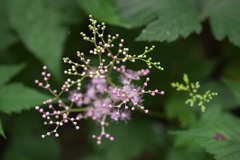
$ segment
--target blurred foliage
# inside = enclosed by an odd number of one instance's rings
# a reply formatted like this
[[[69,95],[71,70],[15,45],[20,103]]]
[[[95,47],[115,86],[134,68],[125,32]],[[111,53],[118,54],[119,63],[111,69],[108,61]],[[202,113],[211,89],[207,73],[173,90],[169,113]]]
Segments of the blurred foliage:
[[[185,0],[181,1],[171,0],[80,0],[0,0],[0,136],[0,159],[6,160],[75,159],[95,160],[99,159],[138,160],[160,159],[165,160],[212,160],[216,159],[223,160],[240,160],[239,149],[240,83],[240,17],[240,0]],[[115,137],[115,141],[111,142],[105,141],[99,147],[91,138],[91,134],[95,133],[97,126],[89,122],[82,121],[80,131],[75,131],[73,127],[67,125],[61,128],[59,138],[49,137],[42,139],[40,135],[46,132],[40,115],[33,110],[34,106],[40,104],[51,96],[34,84],[34,80],[40,78],[42,66],[47,65],[53,75],[53,86],[59,88],[66,77],[62,71],[66,66],[62,62],[62,57],[67,56],[73,59],[77,50],[86,52],[92,47],[82,40],[79,32],[83,31],[87,33],[88,17],[90,13],[94,18],[107,24],[107,34],[119,34],[121,38],[125,39],[125,46],[130,48],[130,54],[141,54],[145,46],[156,45],[156,47],[150,56],[156,61],[160,61],[165,70],[161,72],[152,68],[150,88],[158,88],[165,91],[165,96],[156,97],[146,96],[144,104],[153,114],[143,114],[136,111],[131,121],[126,124],[119,123],[108,127],[109,132]],[[194,107],[190,108],[184,103],[187,98],[187,93],[177,92],[170,86],[171,82],[181,81],[183,73],[187,74],[192,81],[200,81],[201,87],[199,91],[203,93],[207,90],[219,93],[206,105],[207,110],[203,113]],[[129,67],[135,69],[147,68],[146,64],[140,63],[136,64],[128,63]]]

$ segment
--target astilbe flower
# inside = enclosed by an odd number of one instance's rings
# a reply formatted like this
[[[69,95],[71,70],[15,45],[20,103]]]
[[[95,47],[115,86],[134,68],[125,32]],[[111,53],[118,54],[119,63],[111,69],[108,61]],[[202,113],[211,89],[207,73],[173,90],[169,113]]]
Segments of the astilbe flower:
[[[132,82],[140,80],[142,76],[146,76],[150,73],[149,69],[143,69],[136,71],[127,68],[124,64],[127,61],[135,62],[135,60],[141,60],[145,62],[149,68],[154,66],[161,70],[163,70],[159,62],[152,62],[151,58],[147,58],[146,54],[153,50],[154,46],[150,48],[146,47],[144,53],[137,56],[128,54],[129,50],[128,48],[123,48],[123,39],[120,40],[118,52],[114,54],[110,49],[115,46],[112,42],[120,36],[118,34],[115,36],[108,35],[107,41],[103,38],[106,27],[104,23],[100,24],[90,16],[90,22],[89,29],[93,32],[93,37],[87,37],[85,33],[80,33],[83,37],[83,39],[94,44],[95,48],[89,51],[89,54],[97,55],[99,59],[99,63],[96,68],[96,64],[91,64],[91,60],[85,58],[85,53],[77,51],[77,55],[82,63],[74,62],[68,58],[63,58],[64,63],[70,64],[71,68],[63,72],[66,74],[78,76],[77,80],[67,79],[59,91],[52,89],[49,83],[50,73],[47,73],[47,67],[44,65],[42,74],[44,82],[40,82],[39,80],[35,80],[35,83],[41,87],[48,90],[53,94],[54,98],[42,102],[45,107],[36,106],[35,109],[42,113],[42,117],[46,120],[44,124],[52,124],[56,126],[55,129],[41,136],[44,137],[54,134],[57,138],[59,134],[57,131],[59,127],[66,123],[72,123],[78,131],[80,128],[77,121],[89,118],[97,122],[101,127],[100,135],[92,135],[92,138],[97,138],[97,144],[101,144],[102,136],[113,141],[114,137],[105,131],[105,127],[109,125],[110,122],[124,121],[126,122],[131,119],[131,111],[138,109],[148,113],[148,111],[143,105],[143,94],[149,94],[153,96],[157,94],[164,95],[163,91],[145,89],[148,85],[150,78],[146,78],[144,83],[139,87]],[[116,85],[111,79],[111,72],[115,72],[119,73],[119,85]],[[84,89],[87,91],[83,92],[81,85],[83,80],[87,80],[89,82]],[[62,99],[61,97],[64,92],[69,92],[68,101]],[[103,60],[102,56],[106,56],[107,58]],[[70,114],[73,112],[77,113],[79,114]],[[76,89],[72,89],[75,85]],[[77,69],[78,67],[82,69]]]

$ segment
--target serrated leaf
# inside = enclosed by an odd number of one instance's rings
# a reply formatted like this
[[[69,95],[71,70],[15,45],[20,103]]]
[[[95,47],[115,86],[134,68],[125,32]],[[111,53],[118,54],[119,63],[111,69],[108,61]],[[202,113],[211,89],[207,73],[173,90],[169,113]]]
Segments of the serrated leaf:
[[[7,82],[8,81],[13,77],[19,73],[26,65],[23,62],[22,64],[12,65],[0,65],[0,76],[1,74],[0,82],[0,86]]]
[[[186,0],[182,1],[174,0],[152,0],[148,1],[138,0],[131,1],[125,0],[120,2],[116,1],[118,9],[120,15],[134,26],[137,26],[143,24],[148,24],[146,28],[142,31],[139,37],[137,37],[137,40],[152,41],[166,41],[170,42],[176,40],[180,36],[186,38],[190,33],[194,32],[198,33],[201,31],[200,16],[199,17],[198,2],[196,1],[190,1]],[[128,12],[130,14],[128,17]]]
[[[239,146],[240,140],[239,136],[240,130],[239,125],[240,121],[239,119],[229,114],[219,114],[218,117],[215,117],[215,121],[206,125],[202,126],[198,128],[187,131],[184,131],[176,133],[174,133],[178,135],[194,141],[203,147],[210,153],[214,154],[216,159],[225,160],[238,160],[240,156],[240,144]]]
[[[239,37],[240,31],[240,21],[239,17],[240,13],[240,1],[238,0],[225,0],[220,2],[215,0],[212,0],[209,2],[212,6],[204,9],[206,13],[209,17],[213,33],[216,39],[221,40],[223,40],[226,36],[229,40],[229,41],[236,45],[240,47],[240,35]]]
[[[38,92],[35,90],[23,85],[24,84],[18,83],[11,83],[13,84],[6,85],[0,89],[0,111],[5,113],[8,114],[15,112],[20,112],[23,110],[29,109],[34,107],[36,105],[41,104],[44,100],[48,99],[52,98],[51,97],[42,93]]]
[[[4,137],[6,140],[6,138],[3,128],[1,118],[0,116],[0,135]]]
[[[24,0],[18,1],[20,0],[4,0],[4,8],[8,18],[11,26],[16,31],[20,38],[28,49],[40,60],[41,60],[43,64],[49,66],[49,69],[56,75],[60,75],[60,71],[61,57],[63,50],[64,46],[64,42],[66,38],[67,34],[67,28],[61,24],[61,19],[60,15],[57,10],[54,9],[49,5],[47,0]],[[20,6],[27,6],[25,7],[18,7]]]
[[[234,81],[230,79],[224,78],[222,78],[222,80],[232,92],[233,92],[237,99],[240,104],[240,82]]]
[[[170,42],[175,40],[180,36],[185,38],[191,34],[193,32],[200,33],[201,29],[200,19],[199,14],[196,9],[197,8],[189,4],[185,1],[171,0],[168,1],[164,1],[163,0],[161,4],[158,5],[163,5],[163,6],[158,19],[148,24],[147,26],[142,32],[138,38],[137,36],[137,40],[158,41],[165,41]]]
[[[6,16],[5,15],[3,5],[3,1],[0,1],[0,23],[1,21],[0,26],[0,49],[2,49],[6,48],[11,45],[17,41],[17,38],[14,33],[12,33],[9,23],[7,20]]]
[[[107,23],[124,27],[128,27],[127,23],[124,23],[124,22],[120,20],[120,18],[116,13],[115,8],[110,0],[78,0],[77,2],[86,13],[93,16],[94,18],[104,22]],[[93,4],[95,5],[92,5]]]

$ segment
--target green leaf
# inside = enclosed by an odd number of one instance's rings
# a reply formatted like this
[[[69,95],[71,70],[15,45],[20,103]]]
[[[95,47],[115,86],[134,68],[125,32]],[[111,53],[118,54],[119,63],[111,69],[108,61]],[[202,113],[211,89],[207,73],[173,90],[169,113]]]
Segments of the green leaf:
[[[240,140],[239,136],[240,130],[239,125],[240,121],[239,119],[229,114],[217,114],[219,115],[214,117],[214,121],[211,121],[207,124],[201,126],[201,127],[187,131],[183,131],[176,133],[179,136],[184,137],[193,141],[197,143],[203,147],[210,153],[214,154],[216,159],[227,160],[238,160],[240,156],[240,144],[239,146]],[[213,113],[208,115],[210,116],[216,112],[211,112]]]
[[[5,112],[3,113],[9,114],[13,112],[18,112],[18,113],[25,109],[29,109],[34,107],[36,105],[40,104],[47,99],[50,99],[51,97],[42,93],[38,92],[35,90],[25,86],[23,84],[17,83],[12,83],[1,88],[0,91],[0,111]]]
[[[12,32],[8,21],[7,20],[6,16],[4,12],[3,1],[0,1],[0,23],[1,21],[0,26],[0,43],[1,41],[0,45],[0,49],[2,49],[6,48],[11,45],[17,41],[17,39],[16,35]]]
[[[226,36],[234,45],[240,46],[240,37],[238,36],[240,33],[240,20],[238,17],[240,14],[240,0],[224,0],[220,2],[217,0],[181,0],[183,1],[175,0],[150,0],[146,1],[142,0],[120,0],[122,1],[115,0],[115,5],[119,14],[123,20],[129,23],[131,27],[137,27],[142,25],[146,25],[146,28],[142,30],[141,34],[137,38],[137,40],[146,41],[166,41],[170,42],[175,40],[180,37],[184,37],[185,38],[189,35],[194,32],[199,33],[201,32],[201,22],[202,22],[209,18],[212,29],[214,36],[219,40],[223,40]]]
[[[0,135],[3,136],[6,140],[6,138],[3,128],[1,118],[0,119]]]
[[[224,78],[222,78],[222,80],[232,92],[233,92],[237,99],[240,104],[240,82],[234,81],[230,79]]]
[[[138,27],[147,24],[156,18],[157,18],[158,15],[159,5],[155,5],[157,4],[159,0],[149,0],[145,1],[139,0],[129,0],[131,1],[124,0],[118,1],[120,0],[114,0],[114,4],[116,5],[117,11],[119,14],[122,20],[128,23],[132,27]],[[147,9],[147,8],[151,8],[152,9]]]
[[[208,103],[206,105],[210,107],[214,107],[215,109],[219,108],[224,109],[233,109],[238,108],[240,103],[239,102],[229,88],[225,85],[224,84],[217,81],[207,81],[206,83],[202,84],[201,89],[202,91],[206,90],[210,90],[219,94],[216,96]]]
[[[13,77],[19,73],[26,65],[23,62],[22,64],[12,65],[0,65],[0,76],[1,74],[0,82],[0,86],[7,82],[8,81]]]
[[[199,33],[201,30],[200,18],[198,8],[198,1],[190,1],[186,0],[182,1],[174,0],[151,0],[147,1],[139,0],[127,1],[129,0],[124,0],[122,1],[116,1],[117,7],[120,15],[126,20],[132,24],[132,26],[137,26],[143,24],[147,24],[147,28],[143,29],[139,37],[137,37],[137,40],[152,41],[168,41],[168,42],[176,40],[180,36],[186,38],[190,33],[194,32]],[[128,16],[129,12],[131,14]]]
[[[181,127],[185,128],[188,127],[192,127],[195,125],[196,121],[196,119],[195,114],[193,109],[199,108],[195,107],[189,107],[186,103],[185,105],[185,101],[188,97],[188,95],[184,93],[173,92],[172,96],[171,94],[167,102],[165,107],[164,107],[166,115],[168,118],[169,119],[177,119],[180,123]]]
[[[185,38],[191,34],[193,32],[200,33],[201,29],[200,19],[199,14],[196,9],[196,6],[192,5],[185,0],[186,1],[171,0],[167,0],[169,1],[161,1],[163,2],[155,5],[162,5],[162,7],[159,12],[160,12],[159,18],[156,20],[148,24],[147,26],[142,32],[138,38],[137,36],[137,40],[158,41],[165,41],[170,42],[175,40],[180,36]]]
[[[229,41],[236,45],[240,47],[240,35],[239,37],[240,31],[240,21],[239,17],[240,13],[240,1],[238,0],[225,0],[220,2],[215,0],[212,0],[207,3],[211,6],[207,5],[208,7],[204,9],[209,18],[213,33],[216,39],[221,40],[223,40],[226,36],[229,40]]]
[[[104,22],[107,23],[115,25],[124,27],[128,27],[127,23],[124,23],[124,22],[120,20],[120,18],[116,12],[114,7],[110,0],[78,0],[77,2],[86,13],[93,16],[94,18]]]
[[[62,20],[63,24],[72,25],[79,25],[81,19],[84,19],[85,15],[82,13],[81,9],[77,3],[77,1],[75,0],[50,0],[52,1],[48,1],[54,8],[54,9],[58,10],[61,15],[61,22]]]
[[[49,66],[49,69],[56,75],[60,75],[60,70],[61,58],[64,47],[64,43],[67,35],[67,28],[62,25],[61,19],[60,15],[56,9],[49,5],[47,0],[20,0],[22,1],[14,0],[4,0],[5,11],[9,20],[11,27],[16,31],[20,38],[28,49],[40,60],[41,60],[43,64]],[[20,6],[28,6],[26,7],[18,7]]]

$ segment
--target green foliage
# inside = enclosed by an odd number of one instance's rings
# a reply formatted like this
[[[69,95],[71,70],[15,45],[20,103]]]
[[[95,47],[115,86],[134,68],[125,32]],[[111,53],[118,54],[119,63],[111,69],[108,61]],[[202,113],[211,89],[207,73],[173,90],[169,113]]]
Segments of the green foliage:
[[[169,97],[167,102],[166,103],[165,111],[167,118],[173,120],[175,119],[179,121],[181,127],[183,128],[192,127],[195,125],[196,119],[196,118],[192,109],[188,107],[185,106],[187,105],[183,102],[188,98],[187,95],[177,93],[172,93]]]
[[[240,82],[234,81],[230,79],[224,78],[222,80],[232,92],[233,92],[237,99],[240,104]]]
[[[240,148],[239,144],[240,140],[238,135],[240,131],[239,127],[240,120],[237,118],[229,114],[224,114],[220,112],[216,112],[216,110],[211,110],[211,113],[204,117],[203,116],[202,125],[200,122],[200,127],[186,131],[181,131],[173,133],[175,134],[182,137],[183,138],[188,139],[195,142],[203,147],[209,152],[215,155],[214,157],[217,159],[226,160],[238,160],[240,155],[239,153],[240,149]]]
[[[84,11],[90,15],[92,15],[97,19],[106,23],[112,24],[115,25],[124,27],[128,27],[128,23],[121,21],[119,16],[116,12],[114,7],[110,0],[77,0],[77,1],[79,5]],[[95,5],[92,5],[93,4]],[[90,6],[92,7],[89,7]]]
[[[204,112],[206,108],[205,107],[203,104],[204,102],[208,102],[213,98],[211,97],[218,94],[214,92],[209,91],[211,90],[206,91],[203,95],[200,95],[198,92],[199,87],[200,89],[200,85],[198,81],[195,83],[190,83],[189,79],[187,75],[188,74],[184,74],[183,76],[183,80],[185,84],[180,84],[179,82],[175,82],[171,83],[171,86],[176,88],[177,91],[185,91],[189,93],[190,98],[185,101],[185,103],[190,105],[192,108],[196,102],[198,106],[201,107],[202,112]]]
[[[125,124],[121,122],[117,124],[113,124],[107,127],[106,131],[110,133],[115,137],[115,142],[119,145],[113,145],[111,144],[113,143],[108,140],[103,141],[103,142],[100,146],[96,145],[95,146],[96,142],[93,140],[94,145],[94,149],[97,155],[101,157],[100,159],[110,160],[114,157],[115,160],[121,160],[133,158],[137,158],[139,154],[140,154],[144,151],[147,152],[151,152],[158,143],[163,143],[164,141],[164,129],[159,126],[155,126],[149,119],[145,118],[141,118],[133,117],[137,119],[127,122],[129,123]],[[90,132],[94,135],[97,131],[98,133],[98,128],[94,127],[94,129]],[[89,157],[92,157],[92,154],[90,154]],[[89,158],[85,157],[86,160]],[[107,150],[105,149],[108,148]],[[114,156],[117,155],[119,156]]]
[[[0,1],[0,23],[1,21],[0,30],[0,36],[1,34],[0,39],[1,43],[0,44],[0,50],[5,48],[11,45],[17,41],[17,37],[12,33],[11,34],[10,27],[9,23],[4,13],[4,10],[3,1]]]
[[[223,1],[219,4],[218,1],[214,0],[209,1],[205,0],[205,6],[203,14],[208,15],[212,29],[214,35],[216,39],[221,40],[222,40],[226,37],[234,44],[238,46],[240,46],[240,37],[238,36],[240,32],[240,27],[239,29],[240,21],[238,15],[240,15],[240,9],[239,11],[240,5],[240,1],[238,0],[227,0]]]
[[[19,64],[17,65],[1,65],[0,68],[0,75],[2,76],[0,80],[0,86],[7,82],[8,81],[13,77],[19,73],[26,65],[24,64]]]
[[[234,0],[146,0],[20,0],[1,0],[0,5],[0,122],[0,159],[6,160],[19,159],[28,160],[37,159],[84,159],[88,160],[109,159],[117,159],[122,160],[131,159],[202,160],[240,160],[239,135],[240,76],[239,72],[240,46],[240,0]],[[125,40],[125,45],[131,49],[130,55],[134,55],[144,50],[144,46],[155,46],[154,53],[150,55],[154,62],[160,61],[165,70],[159,74],[154,66],[150,78],[149,88],[162,88],[166,95],[156,99],[149,96],[143,103],[149,110],[149,120],[142,112],[139,119],[137,110],[134,114],[137,118],[126,125],[121,123],[107,127],[107,131],[111,132],[115,138],[114,142],[104,141],[101,146],[96,146],[96,141],[88,138],[90,134],[95,134],[98,130],[95,124],[90,125],[84,122],[80,124],[81,128],[88,128],[89,132],[82,129],[74,133],[72,127],[67,126],[60,129],[60,136],[58,140],[53,137],[41,139],[40,135],[46,132],[42,125],[42,117],[33,110],[34,105],[39,104],[50,97],[44,93],[36,92],[37,87],[33,80],[40,78],[39,72],[43,65],[47,65],[54,75],[57,82],[50,86],[54,88],[60,88],[59,83],[63,81],[64,75],[61,68],[66,68],[60,58],[67,57],[78,63],[80,60],[72,58],[76,51],[84,52],[87,59],[91,59],[91,63],[98,63],[98,59],[89,54],[87,49],[92,46],[80,41],[81,37],[78,32],[83,31],[88,35],[92,33],[86,31],[89,13],[98,20],[105,22],[108,27],[106,34],[120,34]],[[190,99],[194,101],[189,95],[183,92],[177,92],[170,87],[169,83],[180,81],[182,73],[187,73],[192,81],[201,81],[201,86],[198,90],[201,96],[209,89],[219,94],[208,103],[204,103],[207,109],[203,114],[198,107],[186,107],[185,100]],[[126,63],[130,68],[147,67],[144,62],[137,67],[131,63]],[[186,90],[187,85],[179,83],[179,87]],[[167,134],[169,130],[174,130],[175,136]],[[142,41],[155,41],[153,45]],[[117,82],[117,75],[112,79]],[[135,37],[138,42],[132,42]],[[188,88],[192,89],[189,81]]]
[[[38,134],[38,133],[43,132],[45,131],[43,126],[39,125],[41,124],[41,117],[39,117],[36,113],[32,112],[26,112],[26,111],[21,114],[14,114],[14,121],[10,122],[11,126],[10,130],[11,130],[9,144],[6,148],[6,152],[4,152],[3,157],[0,159],[5,160],[11,160],[15,159],[24,160],[39,160],[46,159],[57,160],[61,159],[60,154],[60,149],[58,141],[52,137],[52,138],[42,140]],[[36,117],[38,118],[33,118]]]
[[[34,0],[36,1],[28,0],[24,0],[20,1],[16,0],[4,0],[4,6],[5,12],[11,26],[17,33],[19,37],[27,48],[38,58],[44,63],[48,65],[51,71],[53,71],[55,75],[59,76],[60,72],[59,68],[61,68],[60,65],[64,44],[67,34],[67,28],[61,25],[61,18],[59,12],[50,5],[48,1],[44,0]],[[26,8],[18,6],[29,6]]]
[[[29,109],[33,107],[43,101],[45,99],[50,97],[46,95],[39,92],[20,83],[11,83],[6,85],[5,83],[18,74],[26,65],[23,63],[24,64],[10,65],[1,65],[0,68],[0,75],[2,76],[0,80],[0,112],[7,113],[5,114],[10,114],[14,112],[18,112],[18,113],[25,109]],[[2,125],[2,123],[0,120],[0,135],[5,136]]]
[[[28,109],[32,108],[36,105],[45,100],[50,98],[50,96],[45,95],[34,90],[23,85],[19,83],[12,83],[1,88],[0,93],[0,111],[5,113],[8,114],[15,112],[19,113],[20,112],[24,109]]]
[[[1,118],[0,116],[0,135],[4,137],[5,138],[6,138],[3,128]]]
[[[182,37],[186,38],[188,36],[193,32],[200,33],[202,29],[201,22],[204,22],[205,20],[209,20],[215,37],[216,39],[221,40],[228,37],[231,42],[236,45],[240,47],[240,39],[238,35],[240,32],[239,26],[240,20],[238,17],[239,13],[240,1],[238,0],[225,0],[220,2],[215,0],[185,0],[181,1],[175,0],[151,0],[147,1],[141,0],[131,0],[133,1],[125,0],[119,1],[115,0],[115,6],[117,10],[120,15],[122,20],[127,22],[133,27],[141,26],[146,24],[146,28],[143,29],[141,33],[137,38],[137,40],[150,41],[169,41],[167,42],[175,41],[177,38]],[[100,8],[95,8],[95,10],[100,10]]]

